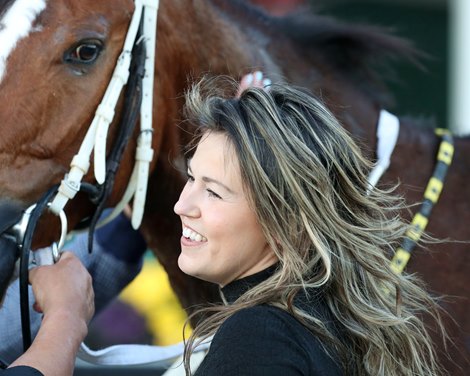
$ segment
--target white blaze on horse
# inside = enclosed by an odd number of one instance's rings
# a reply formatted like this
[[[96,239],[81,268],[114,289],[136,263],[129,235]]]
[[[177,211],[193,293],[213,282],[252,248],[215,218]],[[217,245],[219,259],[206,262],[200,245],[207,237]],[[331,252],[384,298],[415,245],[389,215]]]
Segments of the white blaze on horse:
[[[45,0],[34,1],[22,0],[18,0],[11,6],[3,16],[0,26],[0,39],[2,42],[0,46],[0,81],[5,74],[6,64],[11,51],[15,48],[18,42],[23,38],[27,37],[30,33],[35,31],[33,24],[39,14],[45,9],[46,5]]]
[[[161,0],[158,22],[153,99],[153,149],[146,205],[141,229],[147,241],[168,273],[172,285],[186,310],[199,303],[218,299],[217,291],[211,286],[184,275],[177,267],[181,226],[172,209],[185,180],[184,175],[177,167],[182,165],[182,149],[190,137],[192,125],[182,121],[183,94],[193,79],[207,73],[231,75],[238,79],[245,73],[259,69],[275,82],[282,80],[307,87],[322,97],[343,124],[360,142],[371,157],[375,157],[376,129],[381,109],[387,108],[387,93],[381,87],[381,68],[373,69],[380,57],[401,57],[412,60],[418,56],[408,43],[371,27],[346,25],[321,16],[272,18],[239,0]],[[1,0],[0,56],[4,73],[0,85],[0,211],[12,213],[10,217],[1,218],[0,231],[10,227],[18,213],[35,203],[47,192],[63,180],[88,131],[111,78],[122,50],[134,9],[133,0],[98,1],[84,0],[59,0],[37,1]],[[422,201],[425,188],[434,168],[439,139],[430,128],[415,127],[410,120],[400,119],[401,129],[390,165],[381,182],[402,183],[400,189],[409,204]],[[470,182],[470,145],[466,139],[457,139],[453,164],[449,170],[445,186],[429,220],[428,230],[437,237],[470,240],[470,203],[466,189]],[[470,296],[468,269],[470,255],[465,244],[450,243],[433,246],[433,252],[418,250],[412,255],[408,268],[419,273],[435,292],[453,296]],[[103,205],[111,207],[116,205],[124,193],[132,174],[140,131],[137,126],[125,150],[110,193]],[[80,192],[63,207],[71,229],[94,213],[96,204],[87,197],[98,192],[90,187],[97,180],[91,167],[82,180],[91,185],[87,192]],[[461,327],[450,331],[462,353],[466,352],[465,343],[470,330],[469,301],[460,299],[448,303],[447,309]],[[35,233],[34,247],[50,244],[59,237],[58,222],[54,215],[43,215]],[[118,101],[107,139],[108,158],[116,142],[127,105],[124,93]],[[14,11],[26,23],[11,36],[9,16]],[[453,364],[446,364],[449,373],[458,374]],[[456,355],[456,363],[464,364],[463,356]]]

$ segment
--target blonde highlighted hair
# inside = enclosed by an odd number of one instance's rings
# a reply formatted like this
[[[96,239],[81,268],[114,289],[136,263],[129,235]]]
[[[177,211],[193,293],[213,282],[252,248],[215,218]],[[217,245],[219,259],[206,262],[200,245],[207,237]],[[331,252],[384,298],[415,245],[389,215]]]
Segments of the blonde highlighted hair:
[[[192,151],[201,137],[208,132],[220,132],[226,135],[238,159],[246,195],[262,227],[267,240],[279,259],[279,268],[272,276],[244,294],[234,304],[207,307],[203,310],[210,316],[198,325],[186,344],[185,361],[186,372],[190,374],[189,357],[199,341],[212,335],[227,318],[241,309],[261,304],[270,304],[288,311],[323,341],[328,350],[339,355],[345,374],[352,375],[439,375],[435,352],[421,313],[429,313],[441,324],[436,302],[413,276],[396,274],[389,268],[390,257],[399,244],[407,227],[398,214],[404,207],[403,200],[393,195],[393,190],[368,189],[367,175],[371,166],[349,134],[321,102],[304,90],[284,85],[272,85],[268,91],[250,87],[237,98],[233,98],[236,87],[225,79],[204,79],[187,93],[186,116],[198,128]],[[299,290],[322,289],[326,303],[342,334],[341,339],[327,328],[319,318],[301,310],[292,303]]]

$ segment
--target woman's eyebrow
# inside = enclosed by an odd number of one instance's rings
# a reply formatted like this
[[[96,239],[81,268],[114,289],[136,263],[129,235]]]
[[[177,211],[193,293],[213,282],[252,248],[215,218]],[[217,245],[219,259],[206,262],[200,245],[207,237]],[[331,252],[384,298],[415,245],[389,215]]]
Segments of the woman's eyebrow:
[[[208,177],[204,176],[203,175],[202,180],[207,183],[212,183],[216,184],[220,186],[230,193],[231,194],[235,194],[235,192],[227,186],[221,182],[215,179]]]
[[[203,181],[207,183],[213,183],[219,185],[231,194],[235,194],[235,192],[230,188],[226,185],[218,180],[212,178],[210,177],[204,176],[200,179]],[[190,164],[190,159],[188,159],[187,163],[187,167],[189,172],[192,173],[192,170]]]

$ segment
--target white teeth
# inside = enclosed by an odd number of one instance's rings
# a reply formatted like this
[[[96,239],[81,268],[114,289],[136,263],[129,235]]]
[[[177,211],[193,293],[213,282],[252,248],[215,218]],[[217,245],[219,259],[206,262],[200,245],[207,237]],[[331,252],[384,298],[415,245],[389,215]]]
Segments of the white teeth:
[[[183,230],[183,235],[184,237],[192,240],[193,241],[199,242],[203,242],[207,241],[207,238],[190,229],[186,227],[184,227]]]

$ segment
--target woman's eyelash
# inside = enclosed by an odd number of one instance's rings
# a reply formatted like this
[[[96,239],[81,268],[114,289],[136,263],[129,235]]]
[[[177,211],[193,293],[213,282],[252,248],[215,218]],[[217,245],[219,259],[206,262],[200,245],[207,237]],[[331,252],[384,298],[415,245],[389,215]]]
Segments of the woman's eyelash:
[[[188,181],[194,181],[194,177],[188,172],[186,172],[186,176]]]
[[[213,191],[209,189],[207,189],[207,193],[208,192],[210,197],[219,198],[219,199],[222,197],[220,196],[216,193]]]
[[[208,191],[209,197],[211,197],[220,199],[223,198],[212,190],[210,189],[206,189],[207,193]],[[187,181],[190,182],[194,182],[195,179],[194,178],[189,172],[186,172]]]

